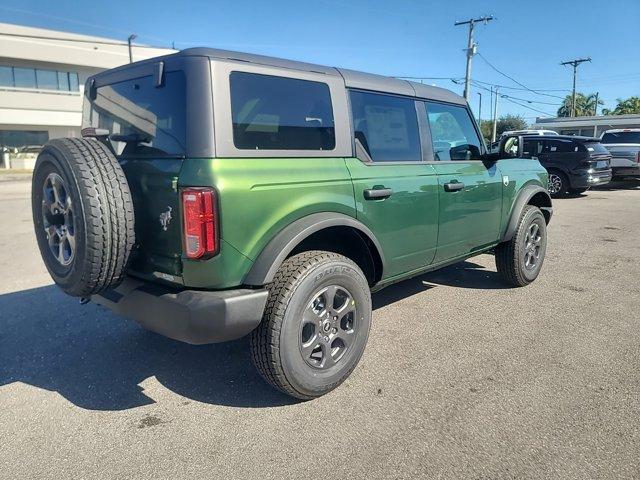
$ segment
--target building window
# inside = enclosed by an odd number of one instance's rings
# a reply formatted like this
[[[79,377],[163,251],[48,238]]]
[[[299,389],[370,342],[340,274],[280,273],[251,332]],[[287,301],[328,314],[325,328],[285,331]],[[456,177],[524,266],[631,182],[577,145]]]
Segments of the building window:
[[[0,147],[3,152],[8,151],[18,152],[26,149],[29,147],[41,146],[48,141],[49,135],[47,131],[31,131],[9,130],[0,130]]]
[[[0,66],[0,87],[50,90],[54,90],[70,92],[75,92],[79,91],[79,85],[78,74],[74,72],[67,72],[51,70],[5,66]]]
[[[233,132],[234,143],[237,149],[265,150],[333,150],[335,146],[334,120],[329,88],[327,84],[319,82],[241,72],[232,72],[230,78]]]

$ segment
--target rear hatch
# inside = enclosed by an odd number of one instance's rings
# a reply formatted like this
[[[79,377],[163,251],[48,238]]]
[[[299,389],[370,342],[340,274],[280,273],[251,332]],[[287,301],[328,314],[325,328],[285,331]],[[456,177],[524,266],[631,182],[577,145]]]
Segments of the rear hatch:
[[[587,149],[589,153],[589,157],[587,161],[589,168],[596,172],[610,170],[611,166],[611,154],[601,143],[597,141],[585,142],[584,145]]]
[[[171,56],[160,62],[144,62],[100,74],[88,81],[83,112],[83,127],[92,127],[109,130],[109,140],[126,175],[133,197],[135,216],[136,240],[130,271],[151,278],[158,278],[180,283],[182,268],[182,239],[179,202],[178,179],[185,158],[189,155],[188,113],[190,74],[194,76],[193,59]],[[209,102],[206,97],[200,101],[206,106]],[[203,82],[194,80],[194,85],[202,86]],[[207,75],[208,69],[199,69]]]

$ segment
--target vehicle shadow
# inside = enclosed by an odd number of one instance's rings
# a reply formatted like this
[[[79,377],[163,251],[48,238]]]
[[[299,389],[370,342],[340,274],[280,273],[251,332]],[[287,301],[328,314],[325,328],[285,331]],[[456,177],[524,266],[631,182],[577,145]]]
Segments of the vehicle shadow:
[[[67,296],[53,285],[0,295],[0,387],[15,382],[21,382],[58,393],[78,407],[93,410],[122,410],[155,403],[140,385],[153,376],[166,388],[190,400],[219,405],[250,408],[270,407],[293,404],[297,401],[277,391],[263,381],[251,363],[247,338],[227,343],[199,346],[190,345],[169,339],[143,329],[135,323],[115,315],[93,303],[83,306],[75,299]],[[495,274],[472,262],[464,262],[436,272],[416,277],[386,288],[373,296],[374,310],[440,285],[447,285],[465,288],[504,288]]]
[[[122,410],[154,403],[139,384],[153,376],[168,389],[191,400],[207,403],[239,407],[267,407],[291,404],[297,401],[268,386],[251,365],[247,338],[223,344],[195,346],[172,340],[145,330],[133,322],[114,315],[93,303],[84,306],[52,285],[0,296],[0,386],[15,382],[21,382],[58,393],[79,407],[94,410]]]
[[[627,180],[616,180],[600,186],[596,186],[591,188],[592,191],[603,190],[603,191],[622,190],[640,190],[640,179],[636,180],[631,179]]]

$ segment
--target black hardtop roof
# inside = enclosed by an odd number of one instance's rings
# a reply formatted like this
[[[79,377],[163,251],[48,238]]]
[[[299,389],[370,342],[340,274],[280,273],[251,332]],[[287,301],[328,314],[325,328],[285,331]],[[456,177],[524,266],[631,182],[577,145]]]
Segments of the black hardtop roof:
[[[455,104],[466,105],[465,99],[451,91],[440,87],[431,86],[396,78],[339,68],[331,67],[261,55],[202,47],[193,47],[171,54],[132,63],[96,74],[94,77],[99,77],[110,72],[127,70],[133,66],[157,62],[166,59],[183,56],[196,56],[207,57],[213,60],[229,60],[286,69],[311,72],[334,76],[343,77],[346,87],[359,89],[376,91],[436,100]]]

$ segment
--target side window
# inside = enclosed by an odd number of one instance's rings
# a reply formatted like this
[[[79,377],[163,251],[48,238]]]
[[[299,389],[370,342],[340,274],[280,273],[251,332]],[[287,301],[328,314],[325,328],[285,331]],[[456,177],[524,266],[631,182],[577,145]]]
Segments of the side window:
[[[543,146],[543,142],[541,140],[533,139],[525,139],[523,142],[523,158],[531,158],[536,156],[542,153]]]
[[[560,139],[558,140],[546,140],[545,145],[545,153],[573,153],[578,151],[578,146],[573,141],[569,140]]]
[[[396,96],[356,91],[350,91],[350,97],[355,138],[359,141],[374,162],[411,161],[422,161],[418,122],[414,100]]]
[[[470,117],[468,111],[465,107],[431,102],[425,102],[434,150],[435,160],[450,161],[480,160],[481,152],[481,142]]]
[[[231,72],[230,79],[231,101],[234,143],[237,149],[263,150],[335,150],[335,135],[334,120],[329,87],[326,83],[289,78],[241,72]]]

